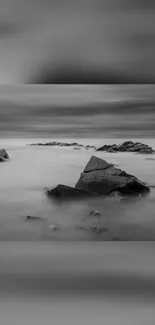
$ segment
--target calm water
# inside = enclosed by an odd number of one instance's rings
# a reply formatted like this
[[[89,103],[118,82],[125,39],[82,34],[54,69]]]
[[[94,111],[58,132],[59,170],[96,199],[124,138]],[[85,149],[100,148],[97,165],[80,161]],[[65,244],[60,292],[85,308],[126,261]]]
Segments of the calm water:
[[[150,240],[155,239],[155,189],[151,188],[151,193],[148,198],[138,202],[116,202],[109,198],[106,199],[100,198],[75,202],[58,203],[54,200],[47,198],[44,192],[44,187],[51,187],[59,183],[74,186],[79,177],[81,172],[91,156],[93,154],[115,164],[130,173],[136,176],[150,185],[155,185],[155,160],[147,159],[155,156],[132,154],[134,153],[109,153],[81,150],[77,151],[72,148],[32,147],[25,144],[41,141],[36,139],[22,140],[10,140],[1,139],[0,143],[0,147],[5,147],[10,155],[10,161],[0,164],[0,240],[108,240]],[[92,225],[94,226],[103,225],[107,230],[102,233],[94,233],[80,228],[85,227],[85,223],[81,218],[88,214],[91,209],[97,209],[103,214],[99,221],[97,218],[89,218],[86,222],[86,226]],[[78,143],[100,145],[106,143],[118,143],[123,141],[121,139],[99,140],[79,140],[75,139]],[[43,221],[24,222],[27,215],[43,217]],[[155,149],[155,139],[145,139],[144,142],[151,145]],[[53,232],[49,226],[54,224],[58,227],[58,231]],[[60,141],[69,141],[69,139],[61,140]]]

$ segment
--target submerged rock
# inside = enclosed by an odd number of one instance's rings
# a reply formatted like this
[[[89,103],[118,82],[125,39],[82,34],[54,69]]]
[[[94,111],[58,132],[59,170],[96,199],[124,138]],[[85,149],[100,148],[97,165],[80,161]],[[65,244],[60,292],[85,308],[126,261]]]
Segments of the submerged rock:
[[[155,151],[149,146],[140,142],[133,143],[135,142],[132,141],[126,141],[121,144],[117,145],[116,144],[110,145],[105,145],[97,149],[97,151],[115,152],[136,152],[146,154],[150,154],[155,153]]]
[[[77,229],[86,231],[91,232],[101,233],[109,231],[108,230],[108,228],[103,226],[93,225],[88,226],[80,225],[79,225],[75,227],[77,228]]]
[[[56,225],[52,224],[50,225],[48,225],[48,227],[51,231],[55,231],[59,229],[58,228]]]
[[[98,217],[102,215],[98,210],[93,210],[89,212],[89,215],[94,216],[98,216]]]
[[[94,192],[100,195],[107,195],[114,191],[118,191],[123,194],[134,194],[132,195],[143,194],[141,195],[148,193],[150,190],[148,186],[144,183],[139,180],[134,176],[128,174],[120,169],[114,167],[114,165],[110,164],[104,160],[98,157],[92,156],[89,161],[79,179],[76,185],[76,189],[83,190],[89,192]]]
[[[112,196],[114,200],[119,202],[121,201],[125,201],[123,200],[128,201],[137,201],[141,199],[142,198],[141,194],[139,194],[131,195],[133,194],[129,195],[124,195],[118,191],[114,191],[116,192],[112,192],[111,196]]]
[[[1,149],[0,152],[0,161],[2,162],[10,158],[9,157],[9,156],[5,149]]]
[[[50,189],[48,189],[47,188],[46,193],[48,196],[61,197],[59,198],[76,197],[83,197],[91,195],[93,193],[90,193],[87,191],[79,189],[64,185],[60,184],[55,187]]]
[[[41,217],[32,216],[28,215],[25,219],[25,221],[35,221],[40,220],[38,221],[43,220]]]

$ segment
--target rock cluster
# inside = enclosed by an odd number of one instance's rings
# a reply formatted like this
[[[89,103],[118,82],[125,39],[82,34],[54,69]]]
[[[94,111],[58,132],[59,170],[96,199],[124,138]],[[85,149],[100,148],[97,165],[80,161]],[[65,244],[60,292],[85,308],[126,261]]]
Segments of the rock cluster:
[[[149,193],[150,189],[147,185],[139,180],[135,176],[128,174],[122,170],[114,167],[114,165],[109,163],[102,159],[94,156],[92,156],[83,171],[78,181],[74,187],[70,187],[65,185],[59,185],[56,187],[51,189],[47,189],[46,193],[50,196],[59,197],[83,197],[93,195],[108,195],[116,191],[123,195],[132,196],[136,196],[140,194],[143,195]]]
[[[54,142],[40,143],[35,143],[30,145],[35,146],[44,146],[63,147],[73,147],[75,150],[86,149],[86,150],[91,149],[98,151],[115,152],[135,152],[145,154],[150,154],[155,153],[155,151],[149,146],[140,142],[126,141],[121,144],[117,145],[116,144],[110,145],[105,145],[101,147],[97,148],[95,146],[91,145],[83,145],[76,142],[69,143],[65,142],[60,142],[52,141]]]
[[[0,162],[4,162],[5,160],[9,159],[9,156],[5,149],[1,149],[0,152]]]
[[[33,146],[46,146],[61,147],[74,147],[75,150],[78,150],[84,148],[87,150],[90,149],[96,149],[96,147],[91,145],[85,145],[87,146],[78,143],[76,142],[68,143],[64,142],[60,142],[52,141],[54,142],[40,143],[35,143],[30,145]]]
[[[136,152],[144,154],[150,154],[155,153],[155,151],[149,146],[140,142],[133,143],[135,142],[132,141],[126,141],[121,144],[117,145],[116,144],[110,145],[105,145],[97,149],[97,151],[115,152]]]

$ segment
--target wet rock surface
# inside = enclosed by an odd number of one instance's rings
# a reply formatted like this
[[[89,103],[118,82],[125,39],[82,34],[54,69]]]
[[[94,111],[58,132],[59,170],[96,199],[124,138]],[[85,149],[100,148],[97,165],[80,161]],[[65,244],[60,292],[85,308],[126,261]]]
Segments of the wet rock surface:
[[[78,189],[84,190],[90,192],[94,192],[100,195],[107,195],[115,191],[119,191],[122,194],[127,195],[135,195],[139,194],[143,195],[150,192],[149,187],[144,183],[137,179],[135,176],[127,174],[126,172],[120,169],[116,168],[112,164],[108,164],[105,160],[94,156],[92,156],[89,161],[81,175],[75,187]]]
[[[46,188],[45,193],[49,196],[60,198],[68,198],[85,197],[103,195],[110,195],[112,194],[115,200],[120,201],[124,199],[130,200],[132,199],[137,200],[141,198],[141,196],[148,194],[150,192],[150,188],[143,182],[142,182],[134,176],[127,173],[102,159],[94,156],[92,156],[83,171],[78,181],[74,187],[69,186],[60,184],[53,188]]]
[[[46,190],[46,194],[49,196],[54,196],[52,197],[60,198],[81,197],[85,197],[90,195],[93,193],[90,193],[87,191],[68,186],[60,184],[53,188],[51,188]]]
[[[135,143],[132,141],[126,141],[121,144],[117,145],[116,144],[110,145],[105,145],[97,149],[96,151],[116,152],[135,152],[145,154],[151,154],[155,153],[155,151],[149,146],[140,142],[135,142]]]
[[[4,161],[9,159],[9,156],[5,149],[0,149],[0,162],[4,162]]]

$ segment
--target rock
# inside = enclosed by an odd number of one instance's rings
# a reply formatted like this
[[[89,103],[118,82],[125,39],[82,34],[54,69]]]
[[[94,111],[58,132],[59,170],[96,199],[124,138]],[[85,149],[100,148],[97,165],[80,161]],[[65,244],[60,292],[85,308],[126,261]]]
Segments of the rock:
[[[150,154],[155,153],[155,151],[149,146],[145,144],[138,142],[134,143],[133,141],[126,141],[121,144],[117,145],[116,144],[110,145],[105,145],[97,149],[97,151],[115,152],[136,152],[146,154]]]
[[[89,161],[79,179],[76,185],[76,189],[83,190],[89,192],[94,192],[100,195],[108,195],[114,191],[118,191],[123,194],[128,194],[132,195],[143,194],[141,195],[148,193],[150,190],[148,186],[144,183],[139,180],[134,176],[128,174],[120,169],[114,167],[114,165],[110,164],[104,160],[98,157],[92,156]]]
[[[91,226],[90,225],[89,230],[92,231],[99,233],[108,231],[108,228],[104,227],[99,226],[101,227],[95,226]]]
[[[81,144],[79,144],[75,142],[71,143],[60,142],[52,141],[54,142],[40,143],[35,143],[30,145],[35,146],[51,146],[66,147],[72,147],[70,146],[77,147],[83,147],[83,145]]]
[[[48,225],[48,228],[52,229],[50,230],[52,231],[54,231],[58,230],[57,226],[53,224],[54,225]]]
[[[94,216],[101,216],[102,214],[97,210],[93,210],[89,212],[89,215]]]
[[[25,219],[25,221],[33,221],[42,220],[42,218],[41,217],[37,217],[28,215]]]
[[[55,141],[51,142],[43,143],[39,143],[29,144],[32,146],[49,146],[64,147],[74,147],[74,150],[80,150],[81,148],[85,148],[86,150],[91,149],[96,150],[96,147],[92,145],[83,145],[76,142],[68,143],[62,142],[58,142]]]
[[[9,156],[5,149],[1,149],[0,152],[0,161],[2,162],[10,158],[9,157]]]
[[[108,231],[108,228],[101,226],[89,226],[79,225],[75,227],[79,229],[79,230],[83,230],[87,231],[100,233]]]
[[[61,198],[74,197],[85,197],[93,194],[94,193],[89,193],[89,191],[87,191],[79,189],[64,185],[60,184],[55,187],[47,190],[46,193],[48,196],[52,196]]]

